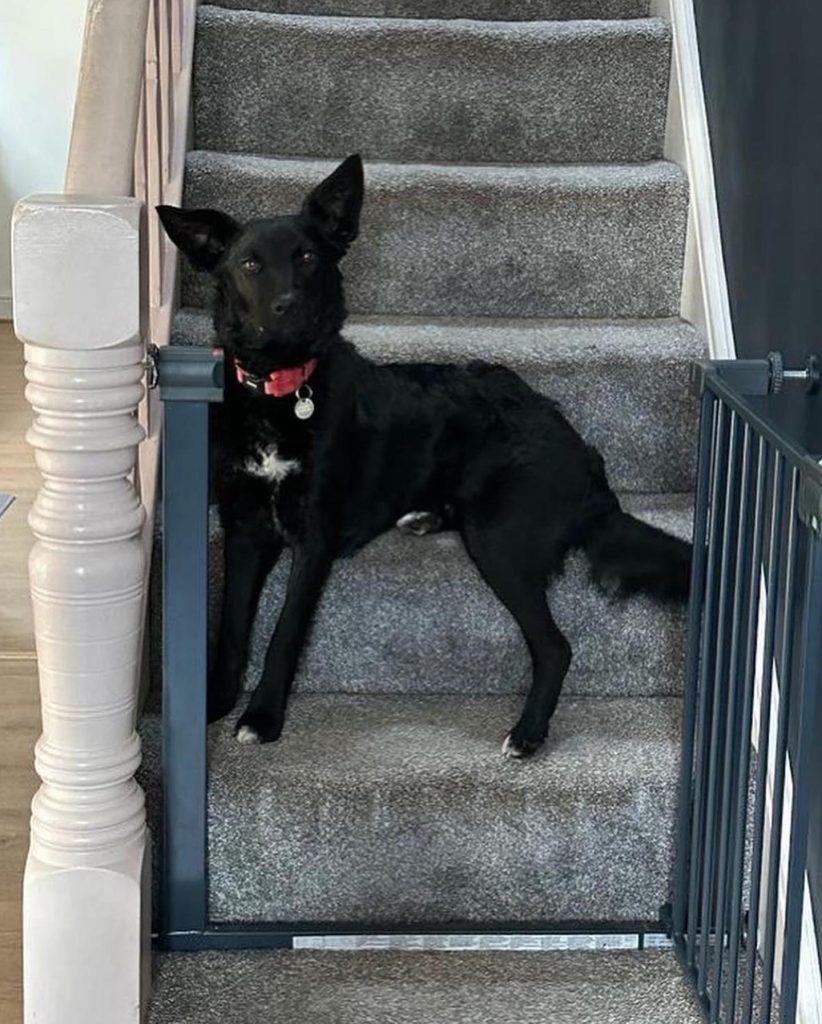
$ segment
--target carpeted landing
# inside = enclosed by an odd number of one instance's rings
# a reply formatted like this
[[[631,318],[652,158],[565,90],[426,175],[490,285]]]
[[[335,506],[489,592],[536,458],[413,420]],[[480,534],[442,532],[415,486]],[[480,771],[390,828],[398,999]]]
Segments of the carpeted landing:
[[[703,1019],[672,952],[666,951],[551,952],[232,952],[161,955],[157,962],[154,1007],[148,1024],[433,1024],[695,1024]]]

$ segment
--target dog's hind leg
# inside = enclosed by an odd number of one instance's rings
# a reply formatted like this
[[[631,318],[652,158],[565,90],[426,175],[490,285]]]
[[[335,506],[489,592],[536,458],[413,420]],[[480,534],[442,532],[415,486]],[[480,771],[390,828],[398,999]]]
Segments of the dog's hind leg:
[[[225,588],[215,661],[208,679],[207,714],[210,723],[229,713],[235,705],[239,696],[243,671],[247,660],[250,635],[261,590],[282,549],[282,541],[273,533],[262,534],[235,528],[227,531],[224,550]]]
[[[556,707],[571,658],[570,645],[555,623],[546,600],[546,574],[523,542],[523,533],[495,524],[481,527],[468,521],[463,528],[463,537],[468,551],[485,580],[517,622],[526,641],[532,660],[533,678],[520,719],[508,735],[503,746],[503,754],[510,758],[524,758],[535,752],[545,740],[550,719]]]

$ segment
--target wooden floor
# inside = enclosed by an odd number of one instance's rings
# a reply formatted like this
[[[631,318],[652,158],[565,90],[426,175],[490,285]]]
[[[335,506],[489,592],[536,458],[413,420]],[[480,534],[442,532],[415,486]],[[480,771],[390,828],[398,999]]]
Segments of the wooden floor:
[[[40,480],[24,436],[32,416],[23,396],[23,371],[22,346],[14,336],[9,322],[0,322],[0,492],[14,494],[17,500],[0,519],[0,717],[0,1020],[5,1024],[18,1024],[22,1019],[21,989],[20,914],[21,879],[28,839],[29,804],[37,783],[33,769],[33,745],[39,733],[39,708],[31,613],[26,575],[26,561],[32,538],[25,520]]]

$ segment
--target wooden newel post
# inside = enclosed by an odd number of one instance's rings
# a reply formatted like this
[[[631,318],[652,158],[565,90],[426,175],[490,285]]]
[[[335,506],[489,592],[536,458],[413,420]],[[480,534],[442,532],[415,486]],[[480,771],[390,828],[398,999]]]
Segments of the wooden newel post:
[[[135,723],[146,567],[141,535],[145,514],[131,480],[143,432],[135,415],[143,390],[141,255],[142,208],[138,200],[97,196],[32,196],[18,203],[13,222],[14,330],[25,345],[27,396],[35,417],[27,435],[44,481],[28,520],[35,538],[29,564],[44,729],[35,750],[35,764],[42,783],[32,803],[31,840],[24,881],[24,998],[26,1024],[130,1024],[139,1021],[147,1003],[150,871],[143,793],[133,778],[141,757]]]

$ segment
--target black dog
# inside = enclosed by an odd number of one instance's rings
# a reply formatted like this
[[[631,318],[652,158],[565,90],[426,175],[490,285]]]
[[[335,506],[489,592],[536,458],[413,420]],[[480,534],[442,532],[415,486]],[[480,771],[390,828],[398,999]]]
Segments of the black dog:
[[[209,681],[209,718],[229,713],[238,698],[253,618],[263,583],[286,543],[294,550],[286,597],[259,683],[237,727],[238,740],[251,743],[277,740],[283,727],[287,700],[308,626],[335,558],[351,555],[414,509],[428,514],[404,520],[414,529],[442,519],[459,530],[472,560],[521,628],[533,659],[533,681],[520,719],[505,741],[504,752],[513,757],[527,756],[543,743],[571,658],[570,646],[555,623],[546,602],[546,586],[570,547],[581,546],[588,554],[596,578],[627,593],[642,590],[663,598],[683,598],[689,582],[690,546],[625,514],[608,484],[600,455],[583,441],[552,403],[502,366],[480,363],[463,366],[424,364],[374,365],[339,334],[346,316],[339,261],[357,235],[363,195],[363,168],[359,156],[351,156],[309,194],[299,214],[239,224],[220,211],[157,208],[167,233],[195,267],[213,273],[216,282],[215,329],[227,356],[224,448],[217,495],[225,533],[225,598],[216,659]]]

